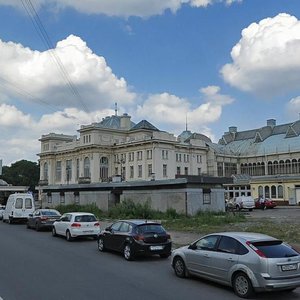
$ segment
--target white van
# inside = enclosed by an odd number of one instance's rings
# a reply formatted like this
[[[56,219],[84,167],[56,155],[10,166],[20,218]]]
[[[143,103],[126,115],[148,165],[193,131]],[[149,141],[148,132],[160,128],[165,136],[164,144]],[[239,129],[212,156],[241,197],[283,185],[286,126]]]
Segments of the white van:
[[[234,202],[233,203],[234,207],[236,210],[247,209],[250,211],[252,211],[254,207],[255,209],[255,204],[254,200],[252,196],[242,196],[234,198]]]
[[[12,223],[16,221],[26,221],[29,216],[29,214],[32,214],[35,209],[34,200],[32,195],[28,193],[14,193],[16,194],[11,194],[8,199],[7,202],[5,209],[3,213],[3,222],[7,222],[11,224]]]

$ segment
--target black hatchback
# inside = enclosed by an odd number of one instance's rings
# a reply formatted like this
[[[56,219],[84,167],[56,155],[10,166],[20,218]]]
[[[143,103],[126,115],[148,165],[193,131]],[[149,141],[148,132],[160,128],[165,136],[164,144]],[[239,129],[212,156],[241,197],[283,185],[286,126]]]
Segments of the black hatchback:
[[[103,230],[98,237],[98,250],[100,251],[111,250],[123,253],[124,258],[127,260],[132,260],[139,255],[160,255],[161,258],[165,258],[169,257],[171,253],[172,243],[170,236],[165,230],[161,224],[157,222],[145,220],[120,220]]]

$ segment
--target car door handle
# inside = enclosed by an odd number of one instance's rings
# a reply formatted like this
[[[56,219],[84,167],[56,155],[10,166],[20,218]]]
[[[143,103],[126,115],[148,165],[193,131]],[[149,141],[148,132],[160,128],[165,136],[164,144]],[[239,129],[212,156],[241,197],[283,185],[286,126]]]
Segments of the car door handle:
[[[234,259],[231,257],[226,260],[233,262],[234,262]]]

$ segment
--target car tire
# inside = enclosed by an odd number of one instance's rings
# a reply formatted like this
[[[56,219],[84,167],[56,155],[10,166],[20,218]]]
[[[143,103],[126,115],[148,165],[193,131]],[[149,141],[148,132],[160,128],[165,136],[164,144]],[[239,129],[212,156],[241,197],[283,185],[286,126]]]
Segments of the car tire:
[[[160,254],[160,257],[164,259],[168,258],[170,255],[170,253],[163,253],[165,254]]]
[[[183,278],[187,277],[187,270],[184,262],[182,258],[180,257],[175,257],[173,263],[174,271],[177,277]]]
[[[52,235],[53,237],[57,237],[57,235],[55,227],[53,225],[52,230]]]
[[[129,261],[133,260],[134,258],[134,256],[133,251],[131,246],[127,243],[128,244],[125,244],[123,251],[123,255],[126,260]]]
[[[30,226],[28,222],[26,224],[27,229],[30,229]]]
[[[70,231],[68,229],[66,232],[66,240],[70,242],[71,241],[73,240],[73,236],[72,238]]]
[[[13,221],[11,217],[9,217],[8,220],[8,224],[13,224]]]
[[[98,243],[98,250],[101,252],[103,252],[107,249],[105,247],[103,238],[100,237],[98,240],[97,245]]]
[[[249,278],[245,273],[241,272],[238,273],[234,275],[232,283],[233,287],[233,288],[236,295],[242,298],[248,298],[252,296],[254,292],[252,285],[252,284]]]
[[[35,226],[35,230],[38,231],[42,230],[41,229],[40,226],[38,222],[36,222]]]

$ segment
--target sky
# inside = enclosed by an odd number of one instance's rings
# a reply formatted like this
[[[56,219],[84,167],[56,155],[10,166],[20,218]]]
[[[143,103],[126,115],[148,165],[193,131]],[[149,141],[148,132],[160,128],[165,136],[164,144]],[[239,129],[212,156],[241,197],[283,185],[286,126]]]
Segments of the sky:
[[[278,124],[292,123],[300,118],[300,0],[101,0],[0,0],[0,158],[5,166],[22,159],[37,161],[40,150],[39,138],[44,134],[52,133],[78,135],[79,126],[101,121],[106,116],[114,115],[116,102],[119,114],[128,113],[135,124],[145,119],[161,130],[170,132],[177,136],[187,127],[190,131],[205,134],[217,143],[229,126],[236,126],[239,131],[265,126],[268,119],[275,119]]]

